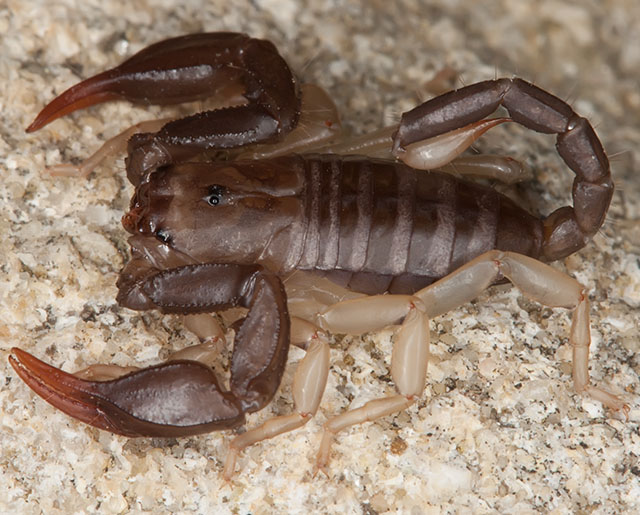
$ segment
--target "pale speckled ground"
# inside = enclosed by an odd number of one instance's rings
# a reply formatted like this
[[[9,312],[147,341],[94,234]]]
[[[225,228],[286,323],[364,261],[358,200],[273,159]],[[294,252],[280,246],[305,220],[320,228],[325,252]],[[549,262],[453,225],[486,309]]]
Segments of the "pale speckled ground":
[[[4,379],[0,396],[0,513],[171,512],[261,513],[282,512],[410,513],[473,512],[631,513],[640,511],[640,436],[638,432],[638,327],[640,323],[640,149],[640,6],[634,0],[509,2],[397,1],[371,0],[366,8],[344,1],[297,2],[293,0],[142,2],[135,8],[125,1],[0,0],[0,103],[4,122],[0,128],[0,224],[3,236],[0,248],[0,365]],[[422,85],[446,65],[460,71],[465,84],[503,74],[523,76],[572,101],[578,111],[593,119],[612,160],[617,190],[606,226],[589,247],[556,266],[572,274],[590,288],[594,329],[591,368],[594,378],[627,395],[633,407],[628,423],[608,418],[599,405],[572,394],[569,373],[568,314],[538,307],[507,287],[497,287],[474,303],[432,323],[434,359],[424,400],[407,412],[346,432],[335,446],[330,479],[310,475],[323,421],[332,413],[389,391],[389,339],[340,342],[332,356],[334,365],[319,416],[302,429],[251,449],[240,459],[241,471],[229,485],[219,478],[228,433],[176,440],[127,440],[73,422],[36,397],[19,381],[5,360],[10,347],[16,344],[70,371],[98,361],[154,363],[188,339],[175,318],[129,312],[115,305],[115,280],[128,252],[119,219],[130,194],[119,159],[111,161],[85,181],[47,178],[42,167],[83,155],[131,122],[151,115],[118,102],[68,117],[29,137],[22,131],[43,104],[71,84],[164,37],[205,30],[237,30],[272,39],[306,80],[318,82],[334,94],[348,128],[359,132],[390,121],[415,102]],[[536,204],[545,212],[566,202],[571,183],[548,138],[509,128],[481,143],[480,148],[514,153],[539,168],[538,181],[522,186],[544,199]],[[280,392],[268,410],[250,417],[249,425],[290,410],[291,367]]]

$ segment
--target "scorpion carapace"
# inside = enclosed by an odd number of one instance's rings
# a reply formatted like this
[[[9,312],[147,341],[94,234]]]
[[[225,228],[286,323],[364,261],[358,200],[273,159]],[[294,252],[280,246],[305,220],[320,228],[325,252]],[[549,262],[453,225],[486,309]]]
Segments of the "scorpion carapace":
[[[391,370],[397,393],[328,419],[316,466],[326,468],[333,435],[346,427],[402,410],[423,393],[429,357],[429,319],[468,301],[495,282],[508,278],[529,297],[544,304],[574,309],[570,340],[574,350],[573,369],[574,387],[616,410],[629,411],[620,398],[588,383],[589,304],[581,284],[540,262],[565,257],[585,245],[603,223],[613,190],[607,157],[591,125],[562,100],[520,79],[499,79],[477,83],[437,97],[404,114],[399,124],[350,141],[337,141],[339,124],[332,101],[318,88],[299,83],[272,44],[230,32],[180,37],[150,46],[121,65],[69,89],[43,109],[28,130],[36,130],[61,115],[116,96],[143,102],[167,103],[201,98],[210,92],[231,106],[156,125],[156,131],[133,135],[128,144],[127,173],[137,189],[122,223],[131,235],[132,258],[120,275],[118,301],[127,308],[185,314],[188,326],[202,338],[203,344],[180,351],[165,363],[144,369],[95,366],[71,375],[49,366],[17,348],[9,359],[19,375],[45,400],[86,423],[128,436],[179,436],[238,426],[246,414],[267,405],[280,384],[290,342],[307,350],[294,376],[295,413],[278,417],[233,439],[223,474],[232,476],[237,454],[247,446],[304,425],[317,411],[329,371],[328,332],[361,333],[397,324]],[[557,151],[575,174],[572,207],[562,207],[541,221],[492,189],[431,170],[452,161],[460,174],[487,173],[509,179],[515,174],[510,160],[483,156],[456,158],[484,132],[504,121],[515,121],[536,131],[557,134]],[[247,308],[246,316],[233,325],[236,330],[228,388],[207,364],[216,357],[211,342],[222,337],[222,328],[209,313],[236,306]],[[225,151],[226,160],[214,161],[197,156],[207,151]],[[510,117],[484,120],[501,105]]]

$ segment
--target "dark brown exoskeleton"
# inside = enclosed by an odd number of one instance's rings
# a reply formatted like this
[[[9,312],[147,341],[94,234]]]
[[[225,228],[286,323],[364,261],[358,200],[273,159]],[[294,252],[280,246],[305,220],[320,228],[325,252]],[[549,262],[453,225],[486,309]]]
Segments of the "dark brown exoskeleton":
[[[608,159],[591,125],[560,99],[519,78],[484,81],[441,95],[404,114],[399,124],[355,140],[337,141],[338,120],[332,103],[320,89],[299,84],[272,44],[230,32],[178,37],[146,48],[119,66],[72,87],[46,106],[27,130],[32,131],[73,110],[112,98],[151,103],[170,103],[215,96],[232,106],[157,125],[157,132],[136,133],[128,142],[127,174],[137,189],[122,223],[131,234],[132,258],[120,275],[118,301],[128,308],[194,315],[240,306],[248,309],[236,332],[228,389],[207,364],[212,351],[205,345],[182,352],[166,363],[140,370],[92,367],[73,376],[45,364],[21,349],[14,349],[10,362],[27,384],[50,403],[84,422],[126,436],[181,436],[234,427],[271,400],[280,383],[290,342],[308,350],[298,367],[292,387],[297,410],[234,438],[224,472],[232,475],[236,456],[246,446],[303,425],[317,410],[328,375],[328,347],[325,331],[360,333],[399,323],[390,371],[399,392],[328,420],[317,464],[325,468],[333,435],[343,428],[407,408],[423,392],[428,364],[428,319],[469,300],[494,282],[508,278],[530,297],[545,304],[575,309],[571,333],[574,386],[615,410],[629,410],[620,398],[589,384],[588,362],[589,332],[588,303],[582,285],[540,262],[560,259],[583,247],[602,226],[613,191]],[[510,181],[518,168],[508,158],[456,157],[487,129],[510,120],[536,131],[557,134],[557,151],[575,174],[572,207],[562,207],[540,221],[491,188],[428,169],[442,167],[454,159],[456,173],[498,176]],[[194,329],[204,338],[222,335],[210,318],[198,318]],[[204,151],[229,149],[230,161],[195,160]],[[502,105],[510,117],[484,120]],[[299,271],[325,276],[313,280]]]

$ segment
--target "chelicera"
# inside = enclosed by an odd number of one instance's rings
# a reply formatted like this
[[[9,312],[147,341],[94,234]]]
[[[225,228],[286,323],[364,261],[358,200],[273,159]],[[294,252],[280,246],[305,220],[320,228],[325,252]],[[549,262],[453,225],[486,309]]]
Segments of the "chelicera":
[[[316,467],[326,469],[334,436],[345,428],[404,410],[419,398],[425,386],[429,356],[429,319],[471,300],[492,284],[508,279],[527,296],[541,304],[572,309],[573,382],[576,389],[616,411],[629,412],[623,399],[589,383],[589,305],[583,286],[543,262],[563,258],[585,246],[602,225],[613,191],[608,159],[590,123],[560,99],[519,78],[483,81],[439,96],[403,114],[399,124],[353,139],[340,138],[336,108],[322,89],[300,83],[271,43],[235,33],[211,33],[178,37],[149,46],[119,66],[75,85],[46,106],[27,130],[31,132],[74,110],[117,97],[137,102],[166,104],[214,96],[228,106],[176,120],[146,122],[121,135],[79,167],[61,167],[57,172],[84,174],[115,146],[127,142],[126,174],[137,189],[122,223],[130,235],[132,257],[118,279],[118,302],[127,308],[183,314],[203,343],[176,353],[169,361],[145,369],[96,366],[69,375],[15,347],[9,360],[22,379],[45,400],[74,417],[99,428],[127,436],[186,436],[243,425],[246,414],[264,408],[279,387],[291,343],[306,350],[292,381],[295,410],[234,437],[223,473],[228,479],[234,473],[236,457],[247,446],[303,426],[318,410],[329,371],[328,332],[355,334],[396,326],[390,370],[397,392],[328,419],[325,425]],[[470,175],[516,181],[522,171],[518,162],[496,156],[458,156],[486,131],[510,120],[533,130],[557,135],[557,151],[575,175],[572,203],[539,220],[491,188],[456,177]],[[223,332],[211,313],[234,307],[247,309],[237,324],[228,385],[209,366]],[[506,117],[485,119],[501,106],[509,113]],[[439,169],[454,168],[456,176]]]

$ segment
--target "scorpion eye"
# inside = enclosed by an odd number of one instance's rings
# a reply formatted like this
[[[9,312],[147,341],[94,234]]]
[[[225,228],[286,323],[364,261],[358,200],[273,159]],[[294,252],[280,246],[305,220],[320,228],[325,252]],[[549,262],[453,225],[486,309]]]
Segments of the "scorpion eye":
[[[156,230],[155,235],[159,240],[166,244],[170,244],[171,238],[169,232],[164,229],[160,229]]]
[[[221,203],[224,192],[224,188],[219,185],[213,185],[209,187],[208,192],[204,200],[211,206],[216,206]]]

